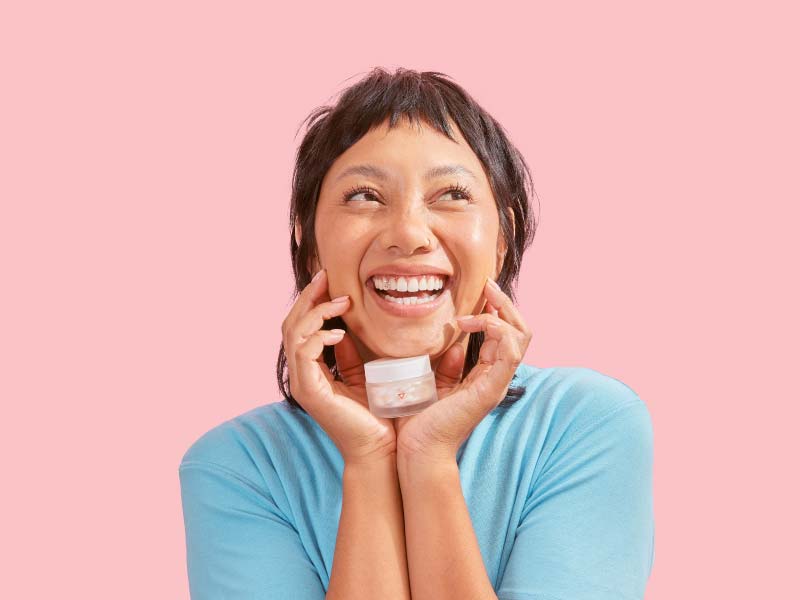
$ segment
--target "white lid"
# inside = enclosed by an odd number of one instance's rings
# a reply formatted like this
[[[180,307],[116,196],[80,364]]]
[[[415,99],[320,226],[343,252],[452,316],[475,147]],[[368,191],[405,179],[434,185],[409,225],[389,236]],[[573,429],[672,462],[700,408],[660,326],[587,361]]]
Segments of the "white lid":
[[[382,358],[371,361],[364,364],[365,375],[367,383],[382,383],[408,379],[421,376],[431,372],[430,359],[428,353],[420,356],[397,358]]]

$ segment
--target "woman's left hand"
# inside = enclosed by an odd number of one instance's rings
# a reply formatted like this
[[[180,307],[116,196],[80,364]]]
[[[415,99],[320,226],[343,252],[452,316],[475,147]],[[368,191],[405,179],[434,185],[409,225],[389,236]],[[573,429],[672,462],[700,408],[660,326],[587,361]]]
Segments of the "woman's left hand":
[[[532,336],[525,322],[511,300],[490,278],[483,289],[487,303],[482,313],[462,321],[458,320],[459,327],[466,332],[484,331],[485,339],[480,349],[479,360],[467,376],[461,379],[465,358],[463,347],[459,342],[450,347],[441,358],[435,372],[438,401],[414,415],[394,418],[398,456],[415,461],[451,463],[455,461],[457,450],[481,420],[504,399],[514,373],[524,357]]]

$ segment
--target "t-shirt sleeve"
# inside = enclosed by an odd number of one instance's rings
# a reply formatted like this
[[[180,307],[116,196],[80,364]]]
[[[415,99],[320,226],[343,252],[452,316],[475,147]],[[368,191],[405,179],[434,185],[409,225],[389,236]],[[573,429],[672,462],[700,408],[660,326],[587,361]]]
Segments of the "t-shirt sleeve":
[[[647,405],[634,395],[634,400],[623,403],[573,432],[567,431],[548,458],[542,471],[532,485],[522,511],[511,553],[497,593],[499,600],[639,600],[643,598],[654,555],[654,522],[652,496],[653,430]]]
[[[188,574],[192,600],[268,600],[282,598],[305,600],[323,600],[325,593],[318,575],[302,545],[297,531],[283,515],[267,490],[224,466],[194,461],[181,462],[179,473],[185,530]]]

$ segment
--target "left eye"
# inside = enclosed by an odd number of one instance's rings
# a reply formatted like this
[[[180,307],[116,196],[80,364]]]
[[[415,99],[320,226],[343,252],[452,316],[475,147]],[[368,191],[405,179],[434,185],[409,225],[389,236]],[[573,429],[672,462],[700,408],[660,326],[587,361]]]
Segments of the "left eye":
[[[452,195],[455,200],[465,200],[468,202],[472,202],[472,197],[469,189],[461,184],[451,184],[445,191],[444,195]]]
[[[466,192],[456,188],[447,190],[444,195],[450,194],[454,195],[454,199],[463,200],[469,200],[469,196]],[[460,196],[462,197],[455,197]]]

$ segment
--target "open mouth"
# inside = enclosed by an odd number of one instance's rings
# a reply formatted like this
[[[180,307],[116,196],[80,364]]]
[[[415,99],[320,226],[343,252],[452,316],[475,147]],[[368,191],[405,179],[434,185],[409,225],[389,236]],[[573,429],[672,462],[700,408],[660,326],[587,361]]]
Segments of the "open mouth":
[[[397,277],[370,277],[367,283],[368,287],[372,287],[377,295],[388,302],[400,305],[419,305],[434,302],[449,286],[451,277],[443,275],[425,277],[409,278]]]
[[[413,278],[414,283],[410,283],[410,278],[404,278],[389,276],[370,277],[366,283],[369,292],[379,307],[385,311],[396,316],[407,317],[421,317],[436,311],[449,299],[452,283],[452,277],[444,275],[436,275],[426,279],[426,283],[421,286],[429,289],[419,289],[422,278]]]

